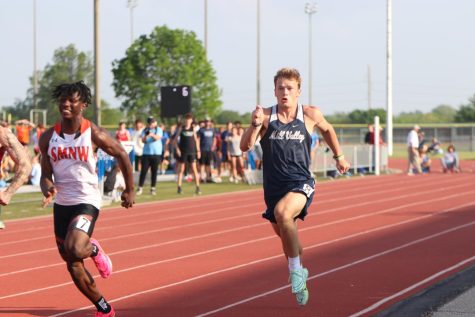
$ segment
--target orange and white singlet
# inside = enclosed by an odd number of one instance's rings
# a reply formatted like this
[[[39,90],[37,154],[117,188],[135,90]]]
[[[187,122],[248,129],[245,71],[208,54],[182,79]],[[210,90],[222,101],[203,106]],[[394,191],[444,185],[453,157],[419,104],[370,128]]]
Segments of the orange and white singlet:
[[[61,123],[56,123],[52,136],[49,142],[48,155],[52,166],[55,186],[57,190],[56,199],[57,204],[68,206],[75,205],[83,203],[92,205],[99,209],[101,204],[101,197],[98,184],[98,177],[96,173],[96,159],[93,152],[93,148],[91,136],[91,122],[83,118],[80,129],[76,134],[64,134],[61,130]]]

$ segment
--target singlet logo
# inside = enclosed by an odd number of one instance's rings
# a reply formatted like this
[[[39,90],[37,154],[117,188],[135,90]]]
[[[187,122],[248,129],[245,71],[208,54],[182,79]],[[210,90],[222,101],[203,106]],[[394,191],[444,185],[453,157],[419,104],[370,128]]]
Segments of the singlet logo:
[[[78,160],[83,161],[87,161],[89,155],[89,151],[90,147],[86,146],[64,147],[59,147],[53,146],[55,147],[51,147],[51,157],[53,160],[55,162],[59,160],[66,159]]]
[[[271,133],[269,139],[280,140],[298,140],[300,144],[304,141],[305,137],[305,135],[301,133],[302,132],[298,130],[296,131],[280,131],[276,130]]]

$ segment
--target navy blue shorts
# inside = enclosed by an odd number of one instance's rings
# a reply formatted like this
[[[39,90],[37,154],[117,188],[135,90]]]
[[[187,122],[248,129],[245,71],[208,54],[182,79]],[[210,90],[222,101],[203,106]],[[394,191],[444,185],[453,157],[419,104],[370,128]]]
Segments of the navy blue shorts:
[[[275,207],[280,200],[289,192],[296,192],[304,194],[307,198],[307,202],[302,210],[294,219],[300,218],[299,219],[303,220],[308,213],[308,208],[312,202],[314,196],[315,190],[315,183],[314,179],[309,179],[311,180],[285,183],[281,183],[278,190],[272,190],[264,188],[265,203],[267,207],[266,211],[261,216],[273,223],[276,223],[274,212]]]

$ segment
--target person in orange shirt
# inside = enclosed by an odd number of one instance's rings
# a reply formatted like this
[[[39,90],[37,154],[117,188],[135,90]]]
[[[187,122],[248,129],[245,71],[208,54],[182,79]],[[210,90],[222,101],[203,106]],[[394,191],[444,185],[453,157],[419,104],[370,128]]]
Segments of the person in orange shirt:
[[[30,133],[32,129],[35,125],[25,119],[21,119],[21,120],[16,121],[16,132],[18,141],[23,145],[26,146],[29,144],[30,140]]]

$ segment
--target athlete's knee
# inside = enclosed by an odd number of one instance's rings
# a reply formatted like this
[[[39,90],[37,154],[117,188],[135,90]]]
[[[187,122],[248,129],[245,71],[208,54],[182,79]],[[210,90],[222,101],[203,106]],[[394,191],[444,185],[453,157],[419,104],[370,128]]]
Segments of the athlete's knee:
[[[277,224],[281,224],[291,222],[293,222],[293,216],[291,210],[282,205],[282,206],[277,205],[274,210],[274,214]]]
[[[68,257],[69,258],[73,260],[78,259],[83,259],[89,256],[89,253],[85,246],[81,245],[80,244],[76,242],[70,241],[71,242],[66,242],[64,245],[64,250]]]

